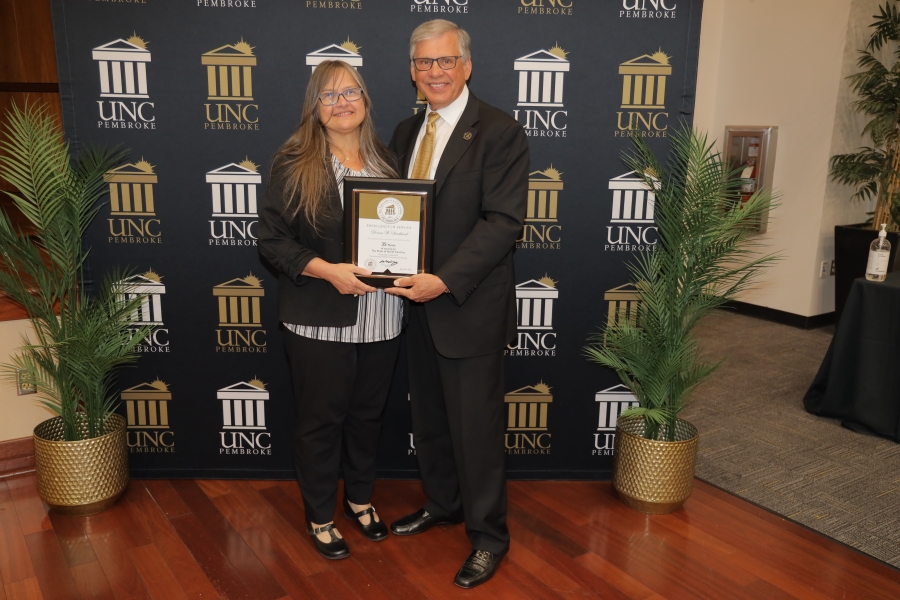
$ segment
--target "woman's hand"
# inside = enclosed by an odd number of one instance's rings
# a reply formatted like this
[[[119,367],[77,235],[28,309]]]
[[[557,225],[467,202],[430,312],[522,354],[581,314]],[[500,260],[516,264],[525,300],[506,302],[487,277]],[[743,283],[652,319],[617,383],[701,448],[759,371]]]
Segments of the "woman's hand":
[[[307,265],[303,272],[304,275],[320,278],[330,282],[340,293],[345,295],[349,294],[358,295],[377,291],[374,287],[367,285],[358,279],[356,275],[371,275],[371,271],[348,263],[341,263],[333,264],[319,258],[314,258]]]

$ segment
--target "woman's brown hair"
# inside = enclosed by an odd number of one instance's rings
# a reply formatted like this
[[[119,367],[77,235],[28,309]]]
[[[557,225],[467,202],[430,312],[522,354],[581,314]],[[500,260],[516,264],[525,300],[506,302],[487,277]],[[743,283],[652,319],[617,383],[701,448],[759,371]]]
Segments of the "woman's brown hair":
[[[342,75],[349,76],[363,92],[360,101],[365,103],[366,115],[360,126],[360,157],[367,170],[374,176],[396,177],[397,173],[387,157],[387,151],[378,139],[372,119],[372,104],[362,76],[354,69],[342,61],[324,61],[317,66],[310,79],[306,90],[300,123],[296,130],[275,154],[272,175],[284,180],[283,192],[286,198],[285,211],[292,219],[301,214],[315,227],[317,219],[323,215],[325,205],[322,201],[335,185],[326,129],[319,117],[319,97],[327,83],[333,79],[340,80]]]

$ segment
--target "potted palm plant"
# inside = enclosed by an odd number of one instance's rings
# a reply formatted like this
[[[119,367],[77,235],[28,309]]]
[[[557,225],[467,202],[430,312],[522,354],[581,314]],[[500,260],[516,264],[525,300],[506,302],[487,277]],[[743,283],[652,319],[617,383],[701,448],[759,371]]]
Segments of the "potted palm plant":
[[[702,359],[692,332],[698,321],[712,310],[723,305],[749,286],[775,255],[756,255],[753,226],[772,205],[771,194],[760,190],[741,206],[740,197],[740,170],[730,172],[723,158],[703,136],[684,126],[671,136],[671,153],[664,167],[639,137],[634,140],[634,150],[623,159],[655,194],[655,211],[659,240],[655,250],[637,253],[629,266],[632,282],[641,298],[635,313],[611,322],[586,346],[587,359],[614,370],[640,404],[622,413],[617,425],[613,483],[621,499],[631,507],[651,514],[675,511],[691,493],[698,436],[695,426],[679,418],[691,391],[718,366]]]
[[[138,355],[132,352],[148,333],[148,327],[135,327],[129,318],[142,299],[126,300],[122,282],[128,273],[112,273],[105,278],[94,296],[88,295],[84,285],[83,268],[88,252],[83,246],[83,235],[100,208],[99,201],[105,192],[104,173],[122,161],[124,153],[87,150],[72,160],[58,125],[45,108],[29,105],[21,110],[14,105],[8,113],[0,145],[0,175],[18,191],[10,194],[17,209],[27,218],[30,231],[15,231],[8,214],[0,209],[0,290],[26,310],[36,339],[25,338],[11,364],[3,365],[3,378],[35,386],[42,404],[58,415],[38,425],[33,432],[39,495],[54,510],[71,514],[89,514],[113,505],[128,484],[128,457],[124,419],[114,412],[113,379],[116,368],[134,362]]]
[[[881,224],[887,224],[888,238],[892,246],[888,270],[893,270],[900,238],[900,134],[900,32],[900,13],[895,0],[883,4],[871,27],[872,31],[866,47],[860,51],[857,66],[861,69],[847,78],[858,98],[851,105],[855,110],[869,119],[861,135],[870,138],[872,145],[860,148],[854,153],[834,155],[830,162],[830,176],[838,183],[855,186],[857,191],[850,198],[854,201],[875,201],[875,209],[871,220],[866,223],[835,226],[835,313],[839,319],[854,279],[864,276],[868,254],[868,248]],[[892,64],[884,64],[877,55],[893,57]]]

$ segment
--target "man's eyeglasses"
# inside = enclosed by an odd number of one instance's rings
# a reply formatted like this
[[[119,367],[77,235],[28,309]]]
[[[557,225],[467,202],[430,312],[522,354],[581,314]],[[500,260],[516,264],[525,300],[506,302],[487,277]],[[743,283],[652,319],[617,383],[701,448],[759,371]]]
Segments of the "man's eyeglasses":
[[[455,68],[458,59],[462,57],[459,56],[444,56],[446,57],[432,58],[415,58],[411,60],[417,71],[429,71],[432,67],[433,63],[437,62],[438,66],[443,70],[449,70]]]
[[[354,88],[349,88],[341,92],[324,92],[318,95],[318,99],[324,106],[331,106],[337,104],[341,96],[349,102],[354,102],[359,100],[363,94],[363,90],[359,86]]]

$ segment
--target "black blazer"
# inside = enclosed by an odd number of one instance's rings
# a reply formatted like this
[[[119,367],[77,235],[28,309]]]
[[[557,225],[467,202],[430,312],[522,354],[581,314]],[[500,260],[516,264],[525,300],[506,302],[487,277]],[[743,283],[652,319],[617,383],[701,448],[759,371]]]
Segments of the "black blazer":
[[[434,271],[451,291],[425,304],[431,334],[438,352],[449,358],[477,356],[503,350],[516,334],[515,282],[513,263],[515,242],[522,232],[526,210],[529,161],[528,142],[522,126],[506,113],[478,100],[470,91],[469,100],[442,154],[435,174],[436,184],[434,251]],[[425,110],[398,124],[389,146],[397,156],[402,177],[406,177],[418,133],[425,117]]]
[[[315,256],[332,263],[344,263],[343,246],[343,211],[336,185],[325,200],[325,210],[317,222],[318,232],[301,214],[292,219],[283,212],[286,201],[280,161],[276,161],[265,196],[261,204],[258,243],[261,256],[278,270],[278,317],[281,322],[301,325],[339,327],[354,325],[357,319],[358,298],[352,295],[342,295],[329,281],[302,275],[303,270]]]

